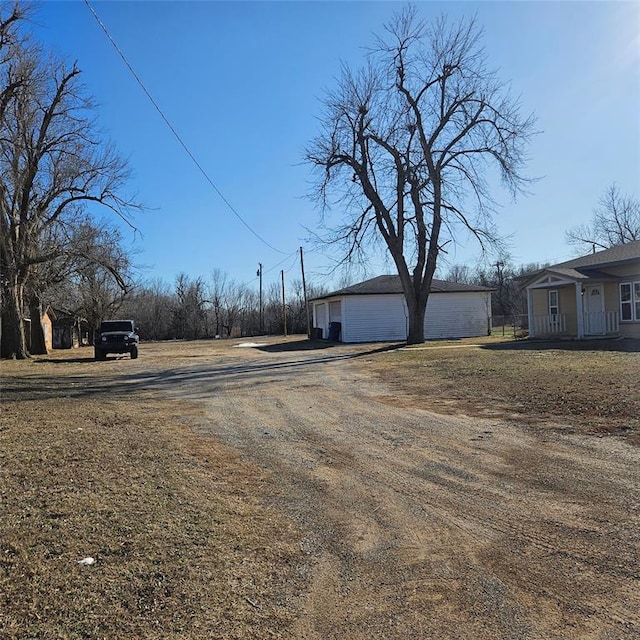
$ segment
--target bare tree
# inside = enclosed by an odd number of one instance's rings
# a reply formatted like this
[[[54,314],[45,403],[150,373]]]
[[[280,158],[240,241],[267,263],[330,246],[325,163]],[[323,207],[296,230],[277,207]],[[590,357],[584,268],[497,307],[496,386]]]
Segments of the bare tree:
[[[4,82],[0,88],[0,122],[2,121],[9,104],[20,87],[24,85],[29,69],[21,64],[25,61],[18,54],[25,46],[25,40],[20,37],[17,28],[20,22],[27,17],[26,4],[15,1],[11,7],[10,12],[6,12],[5,6],[0,7],[0,65],[2,69]]]
[[[567,231],[565,235],[568,244],[575,246],[580,253],[585,252],[592,248],[606,249],[611,247],[640,239],[640,201],[635,198],[621,194],[617,186],[613,183],[600,199],[597,207],[594,212],[590,223],[576,226]]]
[[[414,7],[409,7],[396,14],[369,54],[366,67],[356,72],[344,65],[337,88],[326,95],[321,133],[306,149],[306,159],[318,170],[317,190],[313,195],[326,209],[335,203],[344,208],[346,220],[336,227],[331,224],[323,241],[339,244],[348,262],[364,255],[370,242],[382,241],[390,253],[402,283],[409,316],[409,343],[423,342],[425,309],[439,253],[462,232],[469,232],[483,244],[498,240],[490,220],[494,204],[488,191],[485,173],[491,164],[497,168],[504,184],[514,196],[523,186],[524,147],[533,133],[534,117],[521,117],[519,103],[487,67],[480,43],[481,33],[473,20],[450,26],[444,17],[429,25],[419,20]]]
[[[492,315],[506,317],[526,313],[526,303],[520,283],[520,279],[524,276],[541,270],[545,266],[538,263],[532,263],[516,266],[510,255],[505,253],[501,255],[497,261],[490,264],[482,263],[472,267],[454,264],[449,266],[447,271],[442,275],[445,280],[470,284],[478,284],[492,289],[491,308]]]
[[[130,253],[123,246],[119,230],[104,223],[97,223],[87,215],[83,221],[79,220],[73,225],[65,229],[65,239],[46,240],[45,236],[41,238],[41,249],[44,245],[65,247],[57,258],[32,266],[27,295],[30,314],[31,337],[30,354],[46,353],[43,330],[40,321],[45,303],[87,320],[91,329],[90,336],[103,319],[117,312],[133,285],[133,271]],[[56,226],[53,230],[61,231]]]
[[[208,293],[214,317],[214,324],[215,326],[214,335],[219,337],[222,333],[223,317],[223,308],[227,285],[227,274],[217,267],[212,273],[208,289]]]
[[[175,287],[175,296],[173,312],[173,326],[176,337],[183,339],[197,339],[203,337],[205,333],[206,305],[204,280],[200,277],[192,279],[184,273],[180,273],[176,278]]]
[[[242,327],[241,323],[247,287],[243,283],[228,282],[223,296],[224,316],[224,320],[222,326],[227,337],[231,337],[236,329],[242,334]]]
[[[121,236],[117,229],[86,223],[75,230],[76,240],[67,248],[67,255],[72,259],[73,271],[71,278],[77,283],[78,297],[78,304],[74,309],[75,314],[81,316],[88,321],[91,338],[102,320],[115,316],[133,287],[133,274],[130,254],[122,247]]]
[[[38,267],[64,256],[69,248],[66,241],[89,204],[97,205],[112,211],[128,222],[130,213],[139,206],[120,194],[129,176],[126,164],[102,138],[93,119],[94,106],[84,93],[77,67],[53,60],[34,45],[2,37],[0,56],[0,237],[2,277],[2,357],[28,357],[22,320],[25,298],[38,271]],[[8,47],[12,55],[5,55]]]
[[[452,264],[448,268],[442,278],[447,281],[459,283],[464,283],[471,284],[477,282],[477,275],[468,265]]]

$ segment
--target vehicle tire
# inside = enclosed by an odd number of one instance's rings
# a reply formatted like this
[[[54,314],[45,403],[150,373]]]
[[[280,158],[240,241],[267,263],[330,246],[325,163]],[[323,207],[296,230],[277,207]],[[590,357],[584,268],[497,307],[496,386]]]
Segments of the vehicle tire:
[[[95,359],[95,360],[99,360],[101,361],[106,359],[106,354],[102,351],[101,350],[96,348],[94,351]]]
[[[134,347],[132,347],[130,352],[131,358],[132,359],[136,359],[138,356],[138,349],[135,345]]]

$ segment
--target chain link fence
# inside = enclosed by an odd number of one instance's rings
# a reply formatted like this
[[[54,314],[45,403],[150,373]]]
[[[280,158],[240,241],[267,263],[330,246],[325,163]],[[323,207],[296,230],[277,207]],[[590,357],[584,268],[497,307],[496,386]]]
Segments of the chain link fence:
[[[491,321],[491,336],[513,337],[515,339],[519,339],[528,337],[529,330],[528,323],[528,314],[513,314],[515,315],[492,316]]]

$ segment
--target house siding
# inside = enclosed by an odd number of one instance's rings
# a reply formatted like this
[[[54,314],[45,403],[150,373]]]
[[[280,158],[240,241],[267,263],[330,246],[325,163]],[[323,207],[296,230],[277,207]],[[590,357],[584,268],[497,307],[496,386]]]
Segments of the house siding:
[[[429,296],[425,320],[425,339],[472,337],[487,335],[489,330],[489,320],[490,298],[488,293],[482,293],[470,292],[468,293],[433,293]]]
[[[561,314],[565,314],[566,320],[566,332],[569,334],[575,334],[577,330],[576,290],[576,285],[569,285],[558,289],[559,305],[559,310]]]
[[[403,294],[390,295],[375,295],[347,296],[343,297],[342,312],[343,319],[342,334],[342,341],[347,342],[401,341],[406,340],[408,323],[405,303]]]
[[[536,289],[532,291],[533,301],[533,315],[538,316],[547,315],[549,311],[548,308],[548,289]],[[560,309],[561,314],[563,309]]]
[[[615,282],[604,283],[604,310],[607,312],[620,312],[619,297],[619,283]]]
[[[640,322],[620,322],[619,331],[620,335],[625,338],[640,339]]]
[[[541,318],[549,316],[549,291],[558,291],[558,312],[564,319],[566,326],[564,334],[577,330],[575,294],[575,285],[557,284],[559,285],[552,285],[547,288],[535,289],[532,290],[533,305],[533,317]],[[536,330],[538,336],[546,335],[541,326],[538,326]]]
[[[53,349],[53,326],[51,318],[49,313],[45,313],[42,317],[41,323],[43,331],[44,336],[45,348],[49,350]]]

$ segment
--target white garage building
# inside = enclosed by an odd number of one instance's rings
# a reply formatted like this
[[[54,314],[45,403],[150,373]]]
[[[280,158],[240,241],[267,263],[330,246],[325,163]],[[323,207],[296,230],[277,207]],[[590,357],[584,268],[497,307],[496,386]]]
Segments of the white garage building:
[[[399,276],[383,275],[339,290],[311,300],[313,311],[313,326],[318,337],[329,338],[346,342],[403,341],[408,337],[408,316],[406,304]],[[425,317],[425,339],[459,338],[487,335],[490,330],[491,304],[491,289],[483,286],[433,280]]]

